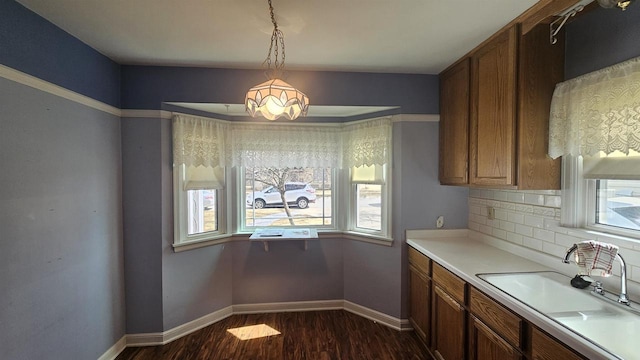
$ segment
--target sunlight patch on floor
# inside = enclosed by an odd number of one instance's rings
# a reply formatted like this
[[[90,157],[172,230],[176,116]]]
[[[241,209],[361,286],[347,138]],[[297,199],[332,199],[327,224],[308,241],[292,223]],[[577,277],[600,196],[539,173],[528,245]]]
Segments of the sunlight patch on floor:
[[[277,335],[280,335],[281,333],[265,324],[260,324],[256,325],[246,326],[242,327],[229,329],[226,330],[241,340],[247,340]]]

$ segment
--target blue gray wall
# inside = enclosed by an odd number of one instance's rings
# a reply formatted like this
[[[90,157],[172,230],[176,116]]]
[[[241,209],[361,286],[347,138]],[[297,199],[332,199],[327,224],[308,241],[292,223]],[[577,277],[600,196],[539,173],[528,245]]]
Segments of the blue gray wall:
[[[0,355],[4,359],[97,359],[125,334],[125,299],[123,258],[120,118],[0,77],[0,219]],[[120,106],[120,78],[118,65],[13,1],[1,0],[0,5],[0,64],[40,78],[115,106]]]
[[[395,243],[390,247],[343,239],[313,241],[306,252],[298,242],[272,244],[270,252],[265,253],[260,244],[236,242],[178,253],[172,251],[172,205],[170,135],[170,121],[166,119],[124,119],[123,124],[125,247],[136,253],[126,257],[127,291],[127,314],[139,313],[127,318],[127,332],[154,332],[167,330],[233,304],[241,304],[344,299],[398,318],[405,316],[405,260],[404,229],[433,228],[437,215],[445,215],[449,229],[464,227],[467,220],[466,201],[467,189],[440,186],[437,179],[438,122],[402,122],[394,124],[394,159],[393,222]],[[139,202],[145,198],[151,199],[154,207],[160,204],[160,208],[150,210]],[[164,320],[162,326],[155,315],[161,307]],[[157,271],[159,259],[162,272]]]
[[[116,63],[49,22],[12,0],[0,0],[0,64],[4,65],[116,107],[120,107],[120,66]]]
[[[575,21],[568,24],[566,29],[565,74],[567,80],[636,57],[640,56],[640,2],[631,4],[625,12],[614,9],[597,8],[581,16]]]
[[[0,78],[0,216],[0,356],[4,359],[96,359],[124,335],[125,325],[121,185],[120,118],[32,88]]]

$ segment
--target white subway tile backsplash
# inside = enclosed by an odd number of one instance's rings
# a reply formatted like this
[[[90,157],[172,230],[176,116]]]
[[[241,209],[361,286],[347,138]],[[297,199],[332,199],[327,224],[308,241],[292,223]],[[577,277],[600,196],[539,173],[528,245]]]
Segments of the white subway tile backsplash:
[[[551,231],[545,230],[538,228],[534,228],[533,231],[533,237],[537,239],[549,242],[554,242],[555,238],[555,233]]]
[[[478,198],[479,197],[483,197],[481,196],[482,192],[482,189],[471,188],[469,191],[469,196],[472,197]]]
[[[523,245],[530,248],[540,251],[542,251],[543,245],[541,240],[536,239],[529,237],[523,237]]]
[[[530,215],[525,215],[524,218],[524,224],[530,226],[540,228],[544,228],[544,218],[536,216]]]
[[[532,237],[533,235],[533,228],[529,226],[518,224],[516,224],[515,227],[515,232],[522,235]]]
[[[503,240],[507,240],[507,235],[506,231],[497,228],[493,228],[492,235],[498,238]]]
[[[579,242],[583,241],[583,239],[568,235],[560,233],[556,233],[555,238],[555,243],[559,245],[564,246],[568,248]]]
[[[522,235],[509,232],[507,234],[507,240],[513,243],[515,243],[519,245],[522,245],[523,243],[523,237]]]
[[[543,246],[542,251],[546,253],[551,255],[556,256],[560,259],[564,258],[564,256],[566,252],[566,248],[552,243],[547,242],[543,242],[542,244]]]
[[[524,201],[525,203],[535,205],[544,205],[545,200],[545,196],[544,195],[534,194],[525,194]]]
[[[575,243],[589,239],[593,239],[614,244],[620,247],[620,253],[625,259],[629,268],[631,280],[640,282],[640,241],[636,242],[629,241],[615,236],[560,227],[561,201],[561,192],[556,190],[538,191],[522,191],[479,189],[470,189],[468,201],[469,206],[468,225],[470,229],[489,236],[527,247],[559,258],[563,257],[567,249]],[[487,217],[487,206],[495,208],[495,219],[490,221]],[[619,265],[614,264],[614,274],[620,274]]]
[[[503,202],[501,205],[501,206],[503,209],[512,211],[516,210],[516,208],[518,204],[516,204],[508,202]]]
[[[524,193],[518,192],[509,192],[507,195],[507,201],[512,202],[520,203],[524,203],[524,198],[525,200]]]
[[[503,220],[508,220],[508,212],[504,210],[500,209],[496,209],[495,211],[495,215],[496,219]]]
[[[548,207],[560,208],[561,206],[561,197],[559,196],[554,196],[546,195],[548,196],[544,196],[544,205]]]
[[[534,206],[533,209],[533,214],[535,215],[539,215],[549,217],[555,217],[555,209],[553,208],[544,207],[538,206]]]
[[[560,222],[558,220],[546,218],[544,220],[544,228],[547,229],[552,229],[556,228],[560,226]]]
[[[486,225],[486,221],[487,221],[486,217],[480,215],[474,214],[469,214],[469,221],[471,221],[480,224]]]
[[[493,195],[493,199],[495,200],[502,201],[507,201],[507,193],[503,191],[495,191]]]
[[[520,204],[516,204],[515,206],[515,210],[519,212],[531,214],[533,213],[533,206],[531,205]]]
[[[510,212],[509,214],[508,212],[508,221],[513,222],[519,224],[524,224],[524,216],[523,214],[515,213]]]
[[[486,234],[492,234],[492,229],[491,227],[486,225],[480,224],[479,227],[479,231]]]
[[[505,221],[500,221],[500,228],[506,231],[511,232],[515,232],[515,224],[511,222]]]

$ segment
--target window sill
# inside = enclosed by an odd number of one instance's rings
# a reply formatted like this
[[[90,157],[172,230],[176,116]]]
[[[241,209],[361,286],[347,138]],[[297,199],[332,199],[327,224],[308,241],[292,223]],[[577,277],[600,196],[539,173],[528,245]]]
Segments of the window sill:
[[[210,246],[217,245],[225,243],[232,241],[232,234],[223,234],[225,235],[220,235],[213,238],[192,241],[175,244],[177,243],[172,244],[174,252],[181,252],[195,249]]]
[[[339,238],[352,240],[390,247],[393,245],[393,239],[369,234],[350,231],[318,231],[318,239],[335,239]],[[175,253],[211,246],[218,245],[234,241],[256,241],[254,240],[250,240],[251,233],[237,233],[233,234],[227,234],[215,238],[188,242],[172,245]]]

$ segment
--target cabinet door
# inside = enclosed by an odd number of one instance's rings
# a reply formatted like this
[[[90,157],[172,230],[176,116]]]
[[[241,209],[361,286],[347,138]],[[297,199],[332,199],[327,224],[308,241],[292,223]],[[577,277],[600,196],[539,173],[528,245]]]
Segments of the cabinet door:
[[[428,347],[430,344],[430,307],[431,303],[430,290],[430,280],[414,266],[410,265],[409,268],[409,296],[410,300],[409,307],[409,320],[417,334],[425,343]]]
[[[474,360],[521,360],[523,357],[521,353],[489,328],[489,327],[476,318],[471,316],[469,332],[469,359]]]
[[[511,27],[498,36],[472,55],[471,79],[471,97],[472,101],[470,139],[470,183],[478,185],[498,185],[511,186],[515,185],[515,163],[516,83],[516,60],[517,34],[516,27]]]
[[[533,327],[531,344],[532,354],[532,360],[582,360],[583,358],[567,348],[553,338],[548,336],[536,328]]]
[[[433,303],[433,308],[432,349],[436,358],[440,360],[460,360],[464,359],[465,353],[465,321],[466,311],[458,302],[441,289],[434,282]]]
[[[439,146],[439,179],[441,184],[447,185],[468,184],[468,156],[469,150],[468,145],[469,123],[469,88],[470,74],[469,59],[467,58],[440,75],[440,116],[439,129],[440,133]]]
[[[521,36],[519,41],[518,114],[518,159],[517,178],[518,188],[523,190],[536,189],[560,189],[560,177],[561,162],[560,158],[553,160],[547,155],[549,134],[549,115],[551,101],[556,84],[564,80],[564,38],[561,31],[558,37],[558,43],[552,45],[549,41],[549,29],[547,25],[541,24],[532,29],[528,34]]]

